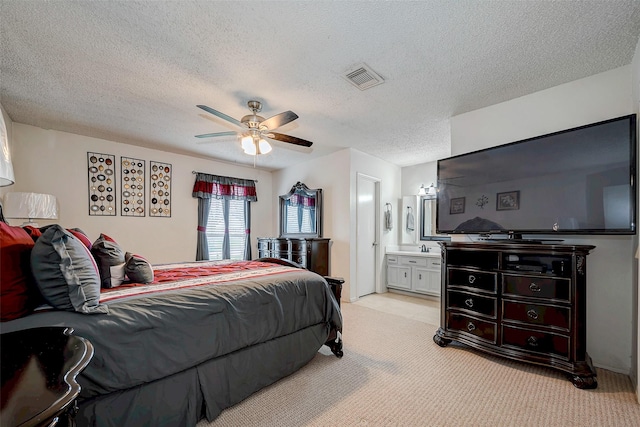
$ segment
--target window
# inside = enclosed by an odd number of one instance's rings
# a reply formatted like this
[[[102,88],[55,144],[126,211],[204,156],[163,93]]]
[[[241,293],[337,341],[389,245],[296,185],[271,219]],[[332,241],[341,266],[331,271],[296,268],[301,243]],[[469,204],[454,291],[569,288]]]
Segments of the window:
[[[210,260],[223,260],[222,249],[225,227],[225,223],[223,215],[223,210],[224,204],[228,204],[229,222],[229,233],[230,259],[235,260],[241,260],[244,258],[246,237],[244,216],[245,218],[245,207],[247,202],[243,200],[228,200],[211,198],[211,206],[208,218],[206,233]]]
[[[286,233],[313,233],[314,229],[311,220],[311,211],[309,208],[305,208],[301,205],[296,206],[291,206],[287,209],[286,228]]]

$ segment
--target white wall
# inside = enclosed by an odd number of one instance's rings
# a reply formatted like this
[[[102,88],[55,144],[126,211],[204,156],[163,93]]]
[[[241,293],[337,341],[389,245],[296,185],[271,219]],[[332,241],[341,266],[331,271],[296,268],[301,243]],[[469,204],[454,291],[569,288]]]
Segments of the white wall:
[[[637,300],[636,306],[634,307],[635,327],[633,335],[635,339],[635,345],[636,351],[632,363],[632,367],[635,367],[635,371],[631,376],[636,388],[637,399],[640,403],[640,288],[638,280],[640,273],[640,247],[638,234],[633,245],[635,246],[637,262],[633,278],[635,285],[635,300]],[[640,113],[640,39],[638,40],[632,64],[632,93],[634,110],[637,114]],[[635,199],[640,202],[640,186],[637,187],[638,192]],[[640,135],[640,120],[638,123],[638,135]],[[635,218],[640,218],[637,210]],[[640,147],[636,154],[640,153]]]
[[[625,66],[613,70],[565,84],[506,102],[457,116],[451,119],[452,155],[464,153],[633,113],[638,109],[631,98],[632,74],[631,66]],[[632,372],[631,364],[634,359],[636,330],[633,325],[637,283],[633,280],[635,265],[633,254],[638,236],[568,236],[563,238],[567,244],[591,244],[597,247],[588,258],[587,281],[587,349],[596,366],[628,374]]]
[[[378,226],[379,237],[376,267],[376,292],[386,292],[386,281],[384,263],[384,248],[388,246],[397,245],[399,240],[398,230],[401,224],[399,215],[394,217],[392,231],[384,230],[383,217],[383,211],[387,202],[397,206],[393,201],[401,200],[401,168],[385,161],[356,150],[351,150],[350,186],[351,190],[350,207],[350,221],[353,225],[350,230],[350,239],[351,243],[349,254],[351,265],[350,277],[352,283],[357,283],[357,268],[356,261],[358,240],[356,223],[357,213],[357,191],[356,187],[358,174],[363,174],[380,180],[380,205],[378,209],[379,226]],[[357,289],[351,287],[349,296],[351,301],[357,300]],[[363,243],[368,245],[369,241]]]
[[[257,258],[256,235],[273,235],[272,215],[274,202],[271,173],[252,168],[181,155],[62,132],[48,130],[13,122],[12,131],[12,154],[16,183],[3,190],[48,193],[56,196],[59,204],[59,219],[54,221],[38,221],[41,226],[50,223],[58,223],[67,228],[78,227],[85,231],[93,242],[102,231],[114,238],[125,250],[138,253],[154,264],[195,260],[197,216],[197,200],[191,196],[195,176],[193,171],[257,180],[258,202],[252,204],[252,255]],[[106,217],[88,215],[87,155],[88,151],[115,155],[117,165],[121,156],[132,157],[146,160],[147,175],[150,160],[171,163],[173,168],[171,218],[148,217],[130,217],[116,216]],[[119,166],[115,172],[118,178],[117,191],[121,191],[120,172]],[[10,220],[12,225],[20,225],[23,220]]]
[[[332,239],[331,255],[331,275],[345,278],[342,296],[343,301],[351,301],[357,299],[356,286],[357,281],[355,248],[357,240],[355,222],[356,216],[356,176],[358,172],[379,178],[381,182],[380,187],[381,198],[380,219],[385,201],[398,198],[400,185],[400,168],[387,162],[352,149],[345,149],[317,159],[313,159],[273,173],[273,189],[274,199],[279,195],[287,193],[296,182],[303,182],[310,188],[321,188],[323,192],[323,236]],[[381,243],[380,248],[386,244],[398,244],[395,236],[384,232],[380,223]],[[278,224],[278,204],[274,201],[273,210],[273,228],[277,236]],[[379,257],[376,268],[380,276],[382,269],[382,258]]]
[[[422,184],[427,188],[432,184],[435,186],[437,185],[437,162],[433,162],[425,163],[413,166],[403,167],[401,171],[402,182],[401,187],[401,191],[402,195],[410,195],[417,194]]]

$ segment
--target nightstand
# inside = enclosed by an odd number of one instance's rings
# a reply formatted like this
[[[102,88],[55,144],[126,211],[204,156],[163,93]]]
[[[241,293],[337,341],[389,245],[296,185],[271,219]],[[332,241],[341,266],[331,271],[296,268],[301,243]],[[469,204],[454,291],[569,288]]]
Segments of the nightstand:
[[[3,427],[24,426],[75,426],[76,400],[81,388],[74,378],[87,366],[93,355],[93,347],[88,340],[71,334],[73,329],[64,327],[45,327],[0,334],[1,372],[0,413],[0,423]]]

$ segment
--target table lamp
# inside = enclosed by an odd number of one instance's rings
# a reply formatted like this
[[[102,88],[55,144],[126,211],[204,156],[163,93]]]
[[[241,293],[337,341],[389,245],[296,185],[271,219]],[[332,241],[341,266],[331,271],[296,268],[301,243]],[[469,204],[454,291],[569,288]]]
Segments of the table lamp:
[[[27,219],[29,220],[20,226],[28,226],[38,227],[38,223],[32,222],[33,219],[58,219],[58,214],[57,201],[55,196],[48,194],[21,192],[11,192],[4,195],[3,211],[5,218]]]

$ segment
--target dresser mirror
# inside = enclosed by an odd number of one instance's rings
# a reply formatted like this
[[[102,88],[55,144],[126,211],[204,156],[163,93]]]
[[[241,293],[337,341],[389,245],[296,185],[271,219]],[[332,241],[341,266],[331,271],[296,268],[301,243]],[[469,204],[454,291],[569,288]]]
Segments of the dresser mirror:
[[[280,237],[322,237],[322,189],[310,189],[303,183],[297,182],[287,194],[279,196],[280,220]]]

